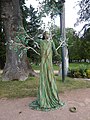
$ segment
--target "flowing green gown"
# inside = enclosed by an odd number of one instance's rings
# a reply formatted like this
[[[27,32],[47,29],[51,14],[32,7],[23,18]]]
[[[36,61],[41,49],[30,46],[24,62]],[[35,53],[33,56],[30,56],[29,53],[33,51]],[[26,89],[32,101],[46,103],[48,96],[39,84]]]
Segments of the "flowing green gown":
[[[29,106],[30,106],[30,108],[38,110],[47,111],[55,109],[58,109],[59,107],[64,105],[59,99],[59,98],[57,90],[56,82],[55,80],[53,67],[52,60],[52,47],[54,47],[53,41],[51,39],[50,41],[42,40],[41,42],[40,40],[41,54],[41,63],[40,78],[39,84],[38,95],[37,100],[33,101]]]

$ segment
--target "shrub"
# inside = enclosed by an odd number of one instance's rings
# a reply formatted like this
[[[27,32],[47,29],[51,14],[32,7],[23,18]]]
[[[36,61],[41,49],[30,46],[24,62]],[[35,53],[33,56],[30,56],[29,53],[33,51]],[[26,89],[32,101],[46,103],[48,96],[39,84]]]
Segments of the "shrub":
[[[74,70],[73,69],[69,69],[67,76],[72,77],[74,77]]]
[[[86,70],[87,79],[88,78],[90,78],[90,69]]]
[[[71,77],[76,78],[74,77],[78,78],[81,77],[81,73],[80,73],[79,69],[71,69],[70,71],[69,69],[68,76]]]
[[[76,78],[90,78],[90,69],[86,70],[88,69],[82,70],[84,69],[71,69],[70,71],[69,69],[68,75],[69,77]]]
[[[86,75],[87,66],[83,64],[84,65],[80,65],[79,67],[79,71],[81,74],[82,78],[84,78],[88,75]]]
[[[82,77],[80,71],[78,70],[74,72],[74,77],[77,78],[81,78]]]

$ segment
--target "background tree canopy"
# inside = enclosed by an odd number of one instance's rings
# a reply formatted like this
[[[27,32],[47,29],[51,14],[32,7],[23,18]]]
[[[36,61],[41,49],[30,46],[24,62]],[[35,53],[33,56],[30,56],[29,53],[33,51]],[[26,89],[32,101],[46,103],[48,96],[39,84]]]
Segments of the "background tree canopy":
[[[69,55],[70,61],[75,60],[80,60],[85,59],[83,60],[90,59],[90,40],[90,11],[90,1],[88,0],[81,0],[79,3],[80,9],[78,13],[79,17],[78,19],[78,23],[81,22],[87,22],[84,27],[84,33],[82,37],[80,38],[76,32],[73,28],[66,28],[66,35],[68,40],[67,43],[68,43]],[[40,3],[41,10],[35,9],[31,4],[29,8],[28,8],[25,3],[25,0],[19,0],[20,6],[22,13],[22,17],[23,25],[25,29],[29,36],[30,36],[35,39],[36,39],[38,35],[42,33],[41,22],[42,24],[42,17],[44,17],[49,14],[51,17],[56,16],[58,13],[59,15],[60,9],[62,12],[62,6],[65,1],[64,0],[60,0],[56,2],[56,0],[44,0],[41,2]],[[3,22],[1,18],[1,7],[0,9],[0,68],[3,68],[4,66],[5,65],[1,63],[5,63],[6,55],[6,48],[5,43],[6,41],[4,29]],[[60,37],[59,27],[53,25],[54,29],[52,29],[52,34],[54,34],[53,39],[57,47],[59,43],[58,44],[58,40]],[[35,62],[38,61],[39,63],[40,59],[32,50],[29,50],[28,53],[28,57],[31,59],[29,60]],[[28,45],[34,47],[35,47],[33,43],[35,41],[29,40]],[[56,61],[61,59],[62,58],[54,57],[53,56],[53,60]],[[59,50],[60,55],[61,54],[61,50]],[[36,47],[35,49],[38,51],[38,50]],[[1,6],[1,2],[0,0],[0,4]],[[57,4],[60,3],[61,1],[61,4]],[[37,57],[37,61],[36,59]]]
[[[84,30],[88,29],[90,26],[90,0],[81,0],[78,5],[79,5],[80,8],[78,12],[79,18],[77,19],[77,23],[79,23],[84,22],[85,24],[83,27]]]

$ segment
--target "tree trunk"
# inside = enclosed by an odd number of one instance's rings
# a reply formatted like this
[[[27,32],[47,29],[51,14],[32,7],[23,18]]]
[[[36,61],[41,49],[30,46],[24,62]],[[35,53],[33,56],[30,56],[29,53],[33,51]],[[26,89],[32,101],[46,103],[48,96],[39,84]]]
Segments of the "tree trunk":
[[[27,58],[27,54],[25,52],[23,55],[19,60],[19,58],[16,52],[12,49],[10,49],[10,44],[7,44],[6,49],[6,62],[3,73],[3,80],[25,80],[27,79],[29,74],[35,75],[35,73],[29,65]],[[19,26],[22,26],[23,28],[22,22],[21,15],[20,11],[19,0],[2,0],[1,4],[2,12],[1,16],[3,20],[3,23],[5,32],[6,40],[8,43],[12,40],[15,41],[16,33],[18,29]]]
[[[65,45],[63,46],[62,47],[62,52],[61,50],[62,56],[62,65],[59,66],[61,66],[61,70],[60,74],[62,75],[62,81],[64,81],[65,77],[66,75],[67,77],[69,65],[68,49],[66,45]],[[63,40],[64,42],[64,39],[66,43],[66,37],[65,24],[65,4],[63,7],[63,12],[60,17],[61,27],[60,25],[61,29],[60,27],[61,31],[61,33]]]

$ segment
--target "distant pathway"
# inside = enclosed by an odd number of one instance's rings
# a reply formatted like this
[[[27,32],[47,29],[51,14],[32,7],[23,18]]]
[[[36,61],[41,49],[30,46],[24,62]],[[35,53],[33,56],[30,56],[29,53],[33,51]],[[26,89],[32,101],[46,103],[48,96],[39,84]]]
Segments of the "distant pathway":
[[[57,74],[58,74],[59,71],[58,70],[54,70],[54,73]],[[37,73],[39,73],[41,71],[39,70],[33,70]]]

